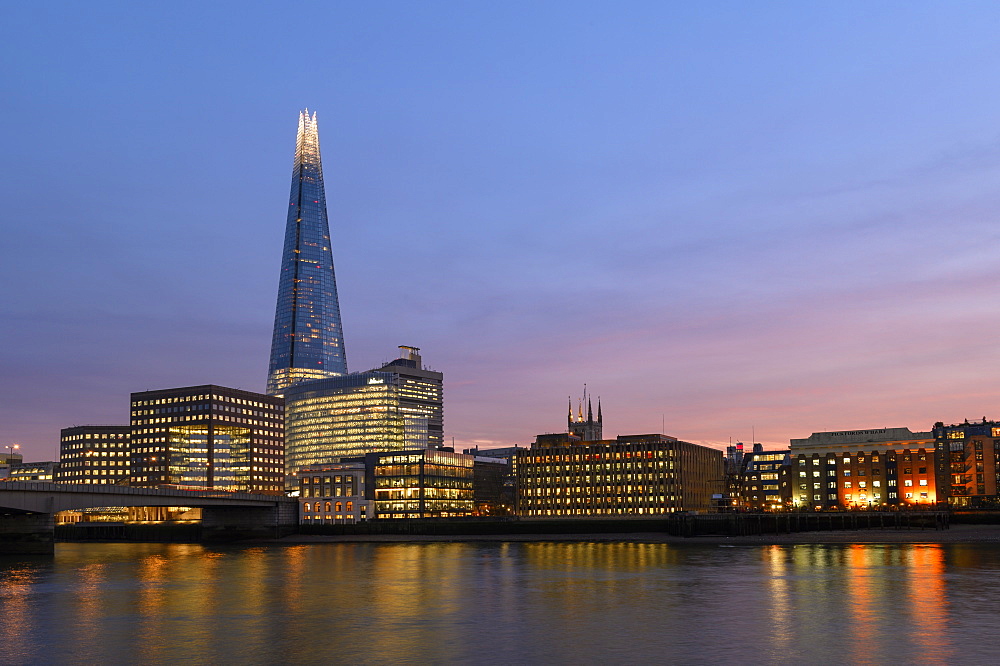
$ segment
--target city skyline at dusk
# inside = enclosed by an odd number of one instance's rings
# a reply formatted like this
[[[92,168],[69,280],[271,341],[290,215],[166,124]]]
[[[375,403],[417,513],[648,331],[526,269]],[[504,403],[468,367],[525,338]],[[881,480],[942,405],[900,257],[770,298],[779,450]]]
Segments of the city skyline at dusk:
[[[0,332],[0,445],[19,443],[26,460],[56,459],[61,427],[128,422],[129,393],[209,383],[263,392],[271,339],[296,113],[308,106],[322,126],[326,192],[343,327],[353,369],[379,366],[400,345],[413,345],[445,378],[444,439],[458,448],[527,444],[539,433],[560,431],[568,394],[600,394],[607,435],[660,432],[715,447],[752,438],[774,448],[816,431],[895,426],[928,431],[934,422],[999,417],[1000,390],[987,371],[999,357],[1000,281],[994,258],[1000,206],[1000,92],[993,84],[1000,8],[989,4],[801,5],[625,6],[552,2],[496,6],[335,4],[311,8],[308,23],[276,6],[11,6],[0,44],[6,63],[4,215],[0,273],[6,286]]]

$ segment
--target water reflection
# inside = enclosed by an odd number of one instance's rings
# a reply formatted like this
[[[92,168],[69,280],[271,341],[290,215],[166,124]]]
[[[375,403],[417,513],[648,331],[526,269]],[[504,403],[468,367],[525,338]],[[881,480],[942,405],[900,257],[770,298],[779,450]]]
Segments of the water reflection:
[[[622,543],[433,543],[425,544],[326,544],[286,547],[221,548],[164,544],[60,544],[55,560],[0,560],[0,663],[103,662],[165,663],[178,661],[271,663],[500,662],[741,662],[839,662],[990,663],[990,635],[1000,628],[1000,601],[982,596],[983,587],[1000,580],[1000,547],[986,544],[958,546],[921,545],[779,546],[728,548]]]

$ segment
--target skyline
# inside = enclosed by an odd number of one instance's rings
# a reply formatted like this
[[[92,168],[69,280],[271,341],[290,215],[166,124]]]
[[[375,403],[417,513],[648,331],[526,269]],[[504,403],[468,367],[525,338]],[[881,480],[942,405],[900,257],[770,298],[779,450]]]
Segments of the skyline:
[[[586,384],[602,400],[607,435],[659,432],[714,446],[755,438],[772,448],[817,431],[899,426],[926,431],[934,422],[997,417],[999,391],[986,372],[997,359],[997,273],[991,252],[1000,202],[999,92],[992,83],[1000,7],[971,3],[958,12],[942,3],[896,5],[663,7],[645,2],[622,8],[552,2],[542,6],[329,6],[311,10],[315,20],[304,26],[279,6],[137,7],[127,5],[11,7],[1,42],[10,97],[0,110],[7,131],[3,188],[6,240],[0,252],[5,297],[0,332],[0,445],[19,443],[26,460],[55,459],[60,427],[127,422],[129,393],[210,383],[263,392],[284,217],[291,114],[308,106],[323,122],[326,185],[341,304],[354,367],[378,367],[401,344],[421,347],[427,365],[445,374],[445,436],[459,448],[528,444],[536,434],[560,430],[565,398]],[[287,44],[309,44],[308,58]]]

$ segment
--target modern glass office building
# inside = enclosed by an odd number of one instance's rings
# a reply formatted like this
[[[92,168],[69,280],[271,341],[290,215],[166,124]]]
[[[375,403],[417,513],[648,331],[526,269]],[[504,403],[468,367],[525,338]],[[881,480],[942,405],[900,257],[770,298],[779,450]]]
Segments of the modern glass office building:
[[[303,467],[333,463],[342,458],[361,456],[369,453],[434,448],[443,445],[443,374],[424,368],[417,347],[400,347],[401,357],[372,371],[296,384],[284,390],[286,410],[285,444],[287,473],[292,477]]]
[[[316,116],[307,110],[300,113],[282,260],[266,393],[274,395],[283,393],[284,389],[298,382],[342,375],[348,373],[331,246]]]

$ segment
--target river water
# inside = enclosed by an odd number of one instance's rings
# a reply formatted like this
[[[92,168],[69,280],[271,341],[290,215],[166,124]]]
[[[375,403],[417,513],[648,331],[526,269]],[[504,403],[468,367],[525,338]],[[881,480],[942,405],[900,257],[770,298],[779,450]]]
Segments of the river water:
[[[218,664],[421,663],[442,664],[849,663],[1000,663],[1000,544],[903,545],[812,545],[739,547],[621,543],[389,543],[235,547],[176,544],[58,544],[54,558],[0,558],[0,663],[61,664]]]

